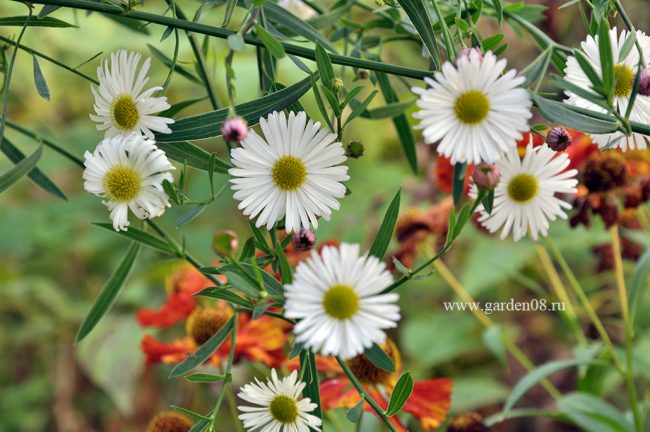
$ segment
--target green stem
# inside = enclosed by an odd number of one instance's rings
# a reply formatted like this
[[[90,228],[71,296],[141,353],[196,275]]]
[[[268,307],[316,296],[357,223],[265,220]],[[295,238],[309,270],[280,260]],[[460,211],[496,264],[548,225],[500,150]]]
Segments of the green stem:
[[[67,158],[82,168],[86,167],[83,160],[75,155],[66,150],[60,145],[56,143],[51,140],[46,138],[19,125],[10,120],[7,120],[6,123],[9,127],[31,138],[37,142],[42,144],[52,149],[63,156]]]
[[[20,32],[15,45],[10,62],[5,75],[3,102],[2,112],[0,122],[0,148],[2,148],[7,117],[8,109],[9,87],[12,76],[16,58],[20,43],[32,16],[32,7],[26,5],[28,8],[29,14]]]
[[[33,0],[31,4],[46,4],[99,12],[107,14],[121,16],[141,21],[153,23],[224,39],[235,33],[233,31],[190,21],[144,12],[132,10],[124,12],[120,7],[111,5],[83,0]],[[334,54],[329,54],[333,64],[363,68],[418,79],[433,75],[430,71],[415,69],[391,64]],[[289,43],[281,42],[286,53],[307,59],[315,61],[315,50]],[[245,43],[264,48],[263,42],[258,37],[247,35],[244,38]]]
[[[209,98],[212,106],[215,110],[219,108],[218,100],[210,79],[201,50],[196,41],[193,34],[189,31],[186,31],[186,34],[197,62],[198,69],[205,86]],[[186,16],[181,9],[176,6],[175,8],[175,12],[178,19],[187,21]],[[174,0],[165,0],[170,7],[174,4]]]
[[[349,368],[345,361],[338,356],[336,356],[337,361],[357,391],[372,408],[383,421],[392,432],[397,432],[395,428],[390,421],[386,415],[381,407],[372,399],[363,387],[354,374]]]
[[[25,51],[35,56],[39,57],[81,77],[97,85],[99,84],[99,81],[79,71],[75,68],[69,66],[53,58],[31,48],[21,44],[19,44],[15,41],[0,35],[0,40],[11,45],[16,46],[20,49]]]
[[[236,310],[233,316],[233,325],[231,333],[230,348],[229,355],[225,370],[226,380],[223,385],[219,396],[213,410],[211,426],[210,430],[213,432],[217,432],[217,421],[219,410],[225,394],[229,389],[232,379],[231,374],[234,358],[238,325],[238,313]]]

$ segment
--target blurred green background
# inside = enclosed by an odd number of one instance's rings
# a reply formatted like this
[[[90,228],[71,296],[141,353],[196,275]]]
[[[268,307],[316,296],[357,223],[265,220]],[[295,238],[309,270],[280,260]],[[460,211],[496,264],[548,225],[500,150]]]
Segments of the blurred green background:
[[[68,198],[66,202],[47,194],[25,178],[0,197],[0,325],[0,383],[0,431],[142,431],[150,417],[173,404],[208,410],[217,392],[208,386],[167,380],[168,366],[145,367],[139,344],[144,332],[136,323],[135,312],[139,307],[156,307],[164,301],[164,275],[171,262],[144,248],[115,306],[90,337],[77,346],[72,342],[79,324],[129,245],[121,236],[91,225],[90,221],[108,221],[108,214],[100,199],[84,192],[80,169],[48,148],[38,166],[59,185]],[[404,354],[406,366],[418,378],[441,376],[454,380],[453,414],[478,409],[493,413],[523,372],[510,362],[505,369],[484,346],[482,326],[468,313],[442,312],[440,303],[455,298],[445,283],[436,275],[405,285],[401,291],[402,325],[393,335]],[[318,238],[370,244],[388,201],[401,186],[405,191],[402,207],[427,207],[441,198],[432,175],[434,157],[430,149],[419,144],[420,176],[410,174],[391,121],[358,120],[346,131],[344,142],[357,139],[365,142],[366,156],[350,162],[350,195],[342,200],[342,209],[316,231]],[[94,103],[88,82],[39,58],[51,95],[50,102],[38,96],[34,85],[31,54],[19,50],[8,96],[8,119],[55,141],[78,157],[93,149],[102,137],[88,117]],[[448,265],[467,289],[480,300],[535,298],[547,291],[546,277],[539,265],[532,242],[497,241],[469,227],[448,258]],[[65,29],[28,28],[22,43],[74,67],[101,52],[100,56],[79,69],[94,77],[97,64],[115,49],[124,48],[148,55],[147,43],[172,56],[173,36],[159,43],[165,28],[152,25],[133,30],[99,14],[60,10],[51,15],[79,26]],[[175,220],[188,209],[173,206],[159,222],[178,239],[184,238],[189,250],[204,263],[212,261],[211,238],[217,229],[233,229],[244,240],[248,235],[248,225],[228,190],[191,223],[176,229]],[[569,355],[574,342],[559,317],[553,313],[502,314],[491,316],[518,339],[524,350],[538,363]],[[601,226],[571,230],[564,221],[553,225],[553,234],[584,286],[594,293],[611,283],[611,274],[595,274],[591,247],[609,239]],[[543,30],[570,46],[585,37],[575,7],[560,12],[553,2]],[[248,48],[234,58],[238,103],[259,96],[255,51]],[[224,60],[228,50],[224,40],[211,39],[208,61],[222,106],[226,102]],[[388,62],[426,69],[427,65],[415,44],[386,44],[382,57]],[[523,40],[505,26],[509,64],[521,69],[538,53],[527,36]],[[167,94],[170,104],[206,95],[204,90],[176,73]],[[188,195],[195,200],[209,196],[206,174],[190,170]],[[289,85],[305,77],[287,58],[280,63],[279,81]],[[36,143],[8,127],[6,136],[27,154],[36,149]],[[548,431],[547,424],[512,421],[497,430]],[[646,0],[628,1],[632,17],[643,17],[645,26],[650,8]],[[25,6],[4,0],[0,2],[0,16],[25,15]],[[164,64],[153,59],[150,84],[162,84],[168,74]],[[192,70],[193,54],[181,32],[180,64]],[[223,11],[216,6],[203,16],[202,23],[220,25]],[[225,144],[220,140],[208,140],[199,144],[225,158]],[[212,110],[205,100],[179,113],[178,118]],[[301,100],[311,117],[320,117],[310,92]],[[550,403],[542,391],[529,394],[528,402],[540,407]],[[346,71],[346,86],[365,84],[364,95],[374,88],[370,80],[353,82],[353,73]],[[163,13],[163,2],[147,0],[146,11]],[[15,38],[21,27],[2,27],[0,35]],[[200,2],[186,1],[177,3],[191,15]],[[639,345],[650,355],[650,334],[641,335]],[[394,81],[402,99],[410,98],[407,85]],[[484,22],[484,37],[498,31],[492,22]],[[8,169],[12,163],[0,157],[0,173]],[[644,368],[650,371],[650,356],[641,356]],[[14,48],[0,44],[8,59]],[[240,367],[238,377],[244,381],[248,372]],[[218,186],[228,181],[223,175],[215,180]],[[375,427],[373,420],[367,420],[365,428]],[[604,302],[614,294],[603,291]],[[379,96],[372,106],[384,104]]]

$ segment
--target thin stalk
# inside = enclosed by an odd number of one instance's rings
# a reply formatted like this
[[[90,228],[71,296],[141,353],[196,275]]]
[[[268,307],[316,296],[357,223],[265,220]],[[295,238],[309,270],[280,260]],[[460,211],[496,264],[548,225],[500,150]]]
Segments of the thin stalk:
[[[541,264],[548,277],[551,287],[553,290],[555,295],[567,308],[567,310],[562,312],[565,316],[575,334],[580,345],[585,346],[587,345],[587,341],[580,327],[576,313],[573,307],[571,299],[568,294],[564,285],[552,262],[550,257],[544,248],[540,245],[536,245],[535,248],[539,256]]]
[[[233,391],[230,385],[226,393],[226,397],[229,409],[231,413],[231,416],[237,432],[244,432],[242,425],[238,418],[238,414],[236,402]]]
[[[357,391],[372,408],[387,426],[389,430],[393,432],[397,432],[397,431],[386,415],[384,411],[370,396],[363,387],[354,374],[349,368],[345,361],[338,356],[336,356],[337,361]]]
[[[568,280],[570,285],[577,296],[599,335],[601,339],[605,344],[613,360],[615,365],[619,372],[623,373],[624,369],[622,364],[614,348],[614,346],[609,336],[589,299],[557,246],[552,239],[547,238],[547,247],[559,265]]]
[[[27,129],[22,126],[17,124],[10,120],[6,120],[6,125],[20,133],[31,138],[37,142],[42,144],[50,148],[73,162],[83,169],[85,166],[83,160],[65,149],[60,145],[55,142]]]
[[[218,413],[223,399],[231,384],[231,375],[234,358],[238,325],[238,312],[235,310],[233,317],[233,325],[231,333],[230,348],[229,355],[225,369],[225,374],[227,378],[223,385],[219,396],[213,410],[212,419],[210,430],[213,432],[218,432],[217,423]]]
[[[474,298],[467,291],[453,274],[441,260],[433,261],[433,265],[436,270],[463,302],[471,304],[475,303]],[[530,371],[534,369],[535,365],[517,346],[511,339],[504,334],[503,342],[506,349],[523,367]],[[553,399],[557,400],[561,399],[562,395],[558,389],[548,380],[544,378],[540,383]],[[480,309],[472,310],[473,315],[487,328],[494,326],[493,320]]]
[[[11,45],[16,46],[20,49],[25,51],[33,55],[41,58],[58,66],[83,78],[99,86],[99,81],[79,71],[75,68],[69,66],[53,58],[31,48],[24,45],[18,43],[10,39],[0,35],[0,40]]]
[[[2,112],[0,122],[0,150],[2,147],[8,110],[9,87],[12,76],[19,45],[25,32],[32,15],[32,7],[25,4],[28,8],[29,14],[24,23],[17,39],[5,76]]]
[[[121,16],[141,21],[148,22],[224,39],[234,33],[233,31],[177,18],[163,16],[155,14],[133,10],[125,11],[117,6],[83,0],[33,0],[31,4],[47,4],[100,12],[107,14]],[[363,68],[416,79],[432,76],[430,71],[404,67],[388,63],[362,59],[335,54],[329,54],[333,64]],[[315,61],[315,50],[285,42],[281,42],[287,54]],[[243,38],[246,44],[262,47],[265,46],[259,37],[247,35]]]
[[[624,323],[626,338],[625,336],[626,358],[627,362],[624,376],[630,404],[634,419],[635,427],[637,432],[643,432],[644,422],[638,404],[638,398],[634,380],[634,369],[633,345],[634,333],[633,324],[630,319],[628,299],[625,283],[625,279],[622,261],[621,246],[618,225],[615,224],[609,229],[611,238],[617,289],[619,296],[619,305]]]
[[[193,34],[189,31],[186,31],[186,34],[197,62],[198,69],[202,79],[212,106],[215,110],[219,108],[219,103],[206,67],[202,52],[195,39]],[[166,0],[167,4],[175,9],[175,15],[181,20],[187,20],[186,16],[181,9],[174,5],[174,0]]]

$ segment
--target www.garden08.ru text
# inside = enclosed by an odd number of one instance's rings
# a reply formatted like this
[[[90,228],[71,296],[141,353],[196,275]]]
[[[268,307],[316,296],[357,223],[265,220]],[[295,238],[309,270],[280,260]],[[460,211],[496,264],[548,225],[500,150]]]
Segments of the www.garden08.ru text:
[[[443,302],[444,310],[448,312],[460,312],[465,311],[472,312],[481,311],[488,315],[494,312],[534,312],[538,311],[561,312],[566,310],[566,305],[562,302],[550,302],[544,299],[534,299],[526,301],[515,301],[512,297],[509,301],[495,302]]]

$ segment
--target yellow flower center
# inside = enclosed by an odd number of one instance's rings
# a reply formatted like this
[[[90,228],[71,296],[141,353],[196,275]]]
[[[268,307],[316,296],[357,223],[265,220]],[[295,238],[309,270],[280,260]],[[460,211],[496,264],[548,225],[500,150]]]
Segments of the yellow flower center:
[[[273,399],[270,405],[270,412],[274,419],[283,424],[294,424],[298,416],[298,409],[296,401],[292,398],[284,395],[279,395]]]
[[[278,188],[284,191],[293,191],[299,188],[305,181],[307,173],[306,167],[302,160],[294,156],[283,156],[274,163],[272,170],[272,179]]]
[[[110,201],[119,202],[128,202],[135,198],[139,193],[141,186],[141,182],[139,173],[131,167],[118,165],[108,170],[103,179],[103,187],[107,197]]]
[[[323,300],[323,305],[325,310],[328,315],[339,320],[344,320],[353,316],[359,310],[359,299],[357,294],[352,287],[345,285],[333,285],[325,294]]]
[[[507,187],[508,195],[515,202],[522,204],[526,203],[536,196],[539,186],[537,178],[531,174],[523,173],[515,176],[510,180]]]
[[[469,124],[474,124],[479,123],[486,118],[490,109],[490,102],[486,94],[479,90],[469,90],[459,95],[456,100],[454,108],[457,117],[462,123]]]
[[[631,93],[634,83],[634,73],[632,69],[628,66],[624,64],[619,64],[614,67],[615,87],[614,94],[618,97],[623,97],[627,96]]]
[[[131,95],[124,94],[117,97],[112,104],[112,115],[114,122],[121,130],[128,131],[134,129],[138,122],[140,117],[136,104]]]

